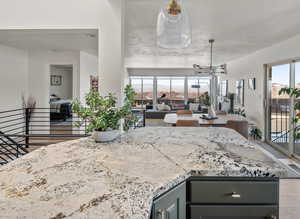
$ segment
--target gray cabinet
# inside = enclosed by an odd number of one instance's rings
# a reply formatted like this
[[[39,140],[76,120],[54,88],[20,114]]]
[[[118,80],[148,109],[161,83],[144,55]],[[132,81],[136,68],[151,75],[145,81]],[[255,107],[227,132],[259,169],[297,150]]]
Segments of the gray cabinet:
[[[253,182],[247,181],[215,181],[217,180],[209,181],[197,181],[190,181],[189,186],[189,198],[190,202],[195,203],[204,204],[208,203],[221,204],[268,204],[274,204],[278,203],[278,184],[271,181],[257,181]]]
[[[276,178],[265,178],[221,177],[191,177],[187,183],[187,214],[189,219],[278,219],[279,211],[279,180]]]
[[[160,197],[155,200],[153,204],[152,219],[186,219],[186,183],[182,183],[176,187]]]
[[[163,195],[154,200],[153,204],[152,219],[279,219],[279,178],[266,178],[226,177],[191,177],[183,183],[167,192]]]

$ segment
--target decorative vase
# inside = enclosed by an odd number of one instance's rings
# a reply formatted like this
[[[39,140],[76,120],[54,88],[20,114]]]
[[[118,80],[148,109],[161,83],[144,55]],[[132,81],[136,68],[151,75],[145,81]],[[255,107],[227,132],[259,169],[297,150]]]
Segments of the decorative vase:
[[[216,113],[214,109],[214,106],[212,105],[210,105],[208,109],[208,116],[211,118],[216,118]]]
[[[98,143],[104,143],[113,141],[119,137],[120,135],[120,130],[112,130],[110,131],[95,131],[93,132],[93,136],[94,140]]]

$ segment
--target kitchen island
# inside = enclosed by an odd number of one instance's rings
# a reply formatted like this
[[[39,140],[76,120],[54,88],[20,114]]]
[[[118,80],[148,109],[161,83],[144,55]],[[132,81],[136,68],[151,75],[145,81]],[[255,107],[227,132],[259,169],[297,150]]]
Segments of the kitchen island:
[[[195,128],[153,127],[151,128],[143,128],[131,131],[114,142],[106,144],[96,144],[92,138],[88,138],[56,144],[39,149],[5,166],[0,169],[0,218],[51,218],[55,219],[66,218],[137,219],[149,218],[153,199],[192,176],[245,176],[249,177],[262,176],[270,177],[275,176],[284,176],[288,173],[267,156],[254,144],[250,142],[232,130],[224,128]]]

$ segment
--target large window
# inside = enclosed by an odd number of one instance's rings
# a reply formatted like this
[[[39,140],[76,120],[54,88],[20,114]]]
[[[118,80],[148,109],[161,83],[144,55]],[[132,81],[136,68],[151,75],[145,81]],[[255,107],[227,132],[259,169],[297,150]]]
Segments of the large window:
[[[224,97],[228,96],[228,80],[224,80],[220,82],[219,87],[219,96]]]
[[[183,104],[185,99],[185,77],[158,77],[157,80],[157,99],[158,103],[162,103],[162,102],[170,104]]]
[[[153,105],[153,77],[131,77],[130,82],[132,86],[136,93],[135,98],[135,103],[134,107],[141,108],[145,108],[147,104],[148,105]]]
[[[169,77],[158,77],[157,80],[157,99],[158,103],[164,102],[168,102],[170,101],[171,93],[171,81]]]
[[[210,88],[210,79],[208,78],[200,77],[196,77],[194,78],[188,78],[188,101],[191,102],[197,102],[200,96],[206,92],[208,92],[209,94]]]
[[[206,92],[210,93],[210,79],[207,77],[164,77],[161,76],[157,77],[130,77],[131,84],[136,92],[135,101],[135,107],[145,108],[147,106],[151,107],[156,104],[163,103],[171,105],[182,104],[189,102],[197,102],[199,97]]]
[[[131,78],[131,85],[133,88],[136,94],[135,96],[135,100],[138,101],[142,101],[142,79],[136,78]]]
[[[184,103],[185,97],[185,78],[183,77],[175,77],[171,78],[171,99],[172,103]]]
[[[153,78],[143,78],[143,97],[144,103],[149,104],[151,103],[152,105],[153,97]]]

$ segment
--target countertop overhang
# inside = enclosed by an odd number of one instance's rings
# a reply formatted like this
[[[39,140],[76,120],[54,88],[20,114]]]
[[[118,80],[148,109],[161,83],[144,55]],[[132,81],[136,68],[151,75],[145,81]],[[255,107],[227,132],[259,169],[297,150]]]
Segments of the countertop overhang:
[[[41,148],[5,166],[0,169],[0,218],[56,218],[89,218],[116,219],[121,218],[140,219],[149,217],[153,199],[191,176],[245,176],[249,177],[273,176],[284,177],[288,172],[260,150],[257,145],[247,140],[234,131],[226,128],[190,128],[168,127],[148,127],[130,131],[114,142],[107,144],[97,144],[90,138],[83,139],[61,143]]]

